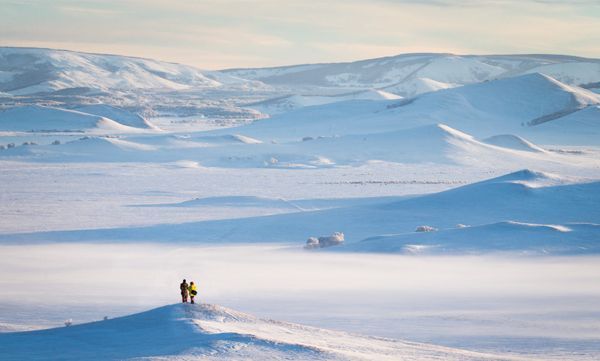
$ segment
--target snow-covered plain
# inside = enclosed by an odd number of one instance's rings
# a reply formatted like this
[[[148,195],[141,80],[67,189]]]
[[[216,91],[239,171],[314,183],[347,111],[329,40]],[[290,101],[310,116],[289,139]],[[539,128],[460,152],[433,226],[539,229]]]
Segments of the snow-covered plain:
[[[413,54],[361,62],[207,72],[190,67],[143,59],[42,49],[1,48],[0,55],[0,251],[0,352],[8,359],[49,359],[59,353],[62,359],[118,359],[138,357],[156,359],[495,359],[596,360],[600,352],[600,255],[600,98],[591,86],[600,79],[599,60],[562,56],[459,56],[444,54]],[[259,318],[216,306],[184,307],[173,305],[139,313],[178,301],[178,284],[183,277],[199,281],[201,300],[256,314]],[[319,250],[303,250],[307,238],[327,236],[343,231],[344,244]],[[51,327],[61,328],[29,333],[11,333]],[[64,328],[64,320],[72,318],[75,326]],[[357,334],[407,340],[394,341]],[[79,346],[71,353],[76,334]]]

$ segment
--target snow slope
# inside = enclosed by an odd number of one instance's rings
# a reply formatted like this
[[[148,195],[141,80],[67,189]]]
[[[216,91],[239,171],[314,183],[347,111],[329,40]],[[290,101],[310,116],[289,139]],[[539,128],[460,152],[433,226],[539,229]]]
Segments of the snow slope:
[[[0,130],[5,131],[46,132],[78,132],[91,131],[114,132],[140,132],[142,129],[122,124],[116,121],[101,115],[87,113],[75,110],[71,110],[47,106],[33,105],[28,105],[6,109],[0,112]]]
[[[266,320],[218,306],[205,304],[175,304],[124,317],[67,327],[27,332],[0,334],[0,350],[3,360],[46,360],[54,357],[63,360],[106,360],[110,359],[131,360],[140,358],[158,360],[372,360],[463,360],[518,360],[522,358],[479,353],[425,344],[362,336],[288,323]]]
[[[549,156],[542,156],[534,157],[529,153],[531,149],[519,148],[511,144],[494,144],[486,142],[480,142],[470,135],[443,124],[434,124],[404,130],[381,133],[349,135],[337,137],[320,137],[300,142],[289,143],[278,147],[270,145],[273,158],[278,159],[278,163],[285,162],[289,163],[313,165],[354,165],[376,160],[399,163],[431,163],[446,164],[479,165],[484,163],[507,164],[533,164],[551,160],[560,162],[560,158]],[[522,141],[535,146],[523,139]]]
[[[462,86],[458,84],[446,83],[427,78],[420,78],[416,78],[404,81],[399,84],[388,86],[382,89],[390,92],[400,94],[404,94],[414,96],[425,93]]]
[[[535,128],[536,132],[543,134],[543,141],[549,144],[598,144],[600,141],[600,106],[594,105],[582,109],[565,115],[555,119],[536,125]]]
[[[405,54],[389,57],[364,60],[347,63],[331,63],[255,69],[230,69],[223,72],[249,79],[259,80],[268,84],[295,87],[299,86],[347,88],[359,89],[364,88],[383,88],[406,97],[444,88],[476,83],[505,77],[509,77],[538,72],[545,73],[570,85],[582,85],[600,81],[600,60],[558,55],[500,55],[466,56],[450,54]]]
[[[281,198],[271,198],[247,196],[223,196],[219,197],[212,197],[198,198],[173,204],[162,204],[159,206],[180,207],[248,207],[271,208],[277,208],[297,210],[301,210],[301,208],[294,204],[294,203]]]
[[[0,91],[16,95],[26,95],[53,92],[68,89],[79,89],[80,93],[116,90],[180,90],[218,87],[224,84],[253,83],[238,78],[214,72],[203,71],[189,66],[146,59],[114,55],[94,54],[52,49],[0,47]]]
[[[595,226],[600,223],[600,182],[571,179],[528,170],[524,170],[489,180],[437,193],[407,199],[385,200],[330,209],[261,217],[135,227],[30,233],[0,234],[0,241],[12,243],[58,241],[65,242],[113,241],[124,242],[193,242],[208,243],[237,242],[291,242],[300,247],[309,236],[328,235],[336,231],[344,232],[347,244],[351,244],[374,236],[414,234],[416,227],[426,225],[439,229],[444,245],[442,249],[448,253],[458,252],[481,253],[494,252],[509,249],[514,252],[564,254],[575,253],[600,253],[600,227]],[[525,232],[522,224],[559,225],[572,230],[546,238],[548,227],[526,228],[530,233]],[[456,229],[458,224],[485,227],[472,229],[482,231],[465,239],[465,244],[454,242],[452,237],[444,235],[468,236],[473,230],[461,229],[447,233],[441,231]],[[484,232],[491,241],[474,242]],[[530,237],[521,237],[526,234],[535,234]]]
[[[540,132],[535,126],[553,120],[562,116],[600,103],[600,96],[584,89],[564,84],[543,74],[534,73],[521,76],[476,84],[434,93],[426,94],[407,105],[400,103],[394,112],[399,117],[411,119],[448,119],[447,124],[478,136],[488,136],[503,130],[514,132],[533,134]],[[566,127],[562,130],[567,133],[575,130]]]
[[[475,226],[466,226],[462,225],[455,228],[438,231],[426,232],[416,232],[394,235],[379,236],[366,239],[358,243],[345,247],[344,251],[388,253],[427,254],[480,253],[482,247],[498,251],[515,252],[538,255],[549,254],[583,254],[600,251],[600,245],[596,239],[600,234],[600,224],[584,223],[572,223],[560,225],[554,224],[536,224],[508,221]]]

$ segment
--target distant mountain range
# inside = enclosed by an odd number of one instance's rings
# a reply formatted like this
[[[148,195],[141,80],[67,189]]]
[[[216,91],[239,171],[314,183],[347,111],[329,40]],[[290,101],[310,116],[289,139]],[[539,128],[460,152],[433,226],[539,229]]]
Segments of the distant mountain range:
[[[567,84],[588,87],[598,87],[600,80],[600,59],[593,59],[561,55],[492,55],[488,56],[441,54],[403,54],[395,56],[344,63],[332,63],[266,68],[224,70],[223,73],[251,80],[257,80],[273,86],[294,86],[359,89],[376,88],[407,97],[427,92],[497,79],[532,73],[543,73]]]
[[[233,87],[237,89],[253,91],[275,88],[287,90],[287,94],[320,95],[332,95],[370,89],[377,89],[405,97],[442,89],[531,73],[543,73],[569,85],[576,85],[589,88],[600,87],[600,60],[564,55],[497,55],[409,54],[344,63],[329,63],[246,69],[228,69],[220,71],[206,71],[190,66],[126,56],[95,54],[53,49],[2,47],[0,51],[0,95],[13,96],[55,92],[85,94],[97,92],[124,91],[184,91]]]

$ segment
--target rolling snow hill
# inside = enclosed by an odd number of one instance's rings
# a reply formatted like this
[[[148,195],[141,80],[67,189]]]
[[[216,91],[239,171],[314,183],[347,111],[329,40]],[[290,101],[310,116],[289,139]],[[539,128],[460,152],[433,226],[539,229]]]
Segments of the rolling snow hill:
[[[567,85],[545,75],[534,73],[515,77],[480,83],[424,94],[412,99],[371,101],[353,100],[303,108],[237,128],[238,133],[262,139],[289,140],[302,138],[306,136],[335,136],[386,132],[432,124],[442,123],[478,137],[485,138],[504,133],[509,133],[544,142],[562,135],[569,141],[578,144],[576,135],[588,131],[598,132],[597,120],[593,118],[600,103],[600,95],[579,87]],[[582,142],[596,144],[590,137],[583,137]],[[569,121],[561,121],[567,117]],[[548,124],[558,124],[552,127]]]
[[[0,91],[14,95],[27,95],[75,89],[80,93],[108,92],[112,90],[140,91],[147,90],[169,91],[178,90],[201,89],[219,87],[225,84],[234,85],[258,84],[258,82],[251,82],[221,73],[205,71],[189,66],[147,59],[114,55],[95,54],[52,49],[0,47]]]
[[[447,54],[409,54],[344,63],[333,63],[250,69],[229,69],[222,72],[248,79],[258,80],[271,85],[295,87],[363,89],[368,88],[378,88],[407,97],[431,91],[502,78],[538,72],[547,74],[569,85],[584,85],[600,81],[600,60],[558,55],[514,55],[466,56]]]
[[[249,360],[396,360],[434,361],[442,359],[450,361],[523,360],[522,358],[479,353],[419,343],[356,335],[294,324],[260,319],[253,316],[218,306],[205,304],[175,304],[124,317],[67,327],[36,331],[0,334],[0,351],[3,360],[10,361],[25,360],[46,360],[53,358],[64,360],[137,360],[141,359],[196,360],[222,360],[226,359]]]
[[[548,152],[521,137],[505,135],[486,141],[479,141],[472,136],[443,124],[433,124],[410,129],[380,133],[322,137],[310,137],[286,143],[269,142],[239,134],[209,135],[201,133],[194,135],[183,136],[159,134],[127,135],[96,137],[85,137],[60,144],[18,146],[0,151],[0,159],[15,159],[39,162],[150,162],[160,163],[184,161],[192,161],[207,167],[232,168],[325,168],[363,165],[373,161],[381,161],[403,164],[422,164],[459,165],[473,167],[482,167],[489,163],[510,168],[517,164],[523,167],[581,164],[599,163],[592,155]]]

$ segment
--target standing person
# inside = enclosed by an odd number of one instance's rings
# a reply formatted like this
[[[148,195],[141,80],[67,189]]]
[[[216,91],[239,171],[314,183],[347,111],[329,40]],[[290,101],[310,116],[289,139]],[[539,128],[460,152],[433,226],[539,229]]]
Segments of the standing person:
[[[182,280],[184,281],[180,284],[180,288],[182,299],[182,303],[187,303],[188,299],[188,285],[185,279]]]
[[[191,304],[194,304],[194,298],[197,294],[197,288],[193,281],[191,281],[188,289],[189,289],[190,298],[191,302]]]

